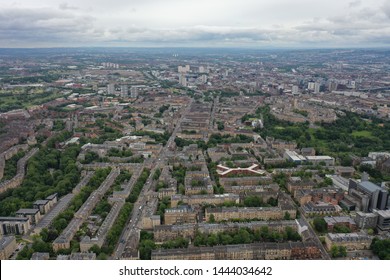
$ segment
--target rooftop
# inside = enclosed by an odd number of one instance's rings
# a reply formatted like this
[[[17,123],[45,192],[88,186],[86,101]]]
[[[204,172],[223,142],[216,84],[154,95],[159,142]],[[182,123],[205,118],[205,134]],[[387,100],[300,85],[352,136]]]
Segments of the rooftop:
[[[35,214],[39,212],[39,209],[26,209],[22,208],[20,209],[15,213],[16,215],[21,214]]]
[[[0,250],[2,250],[7,246],[14,240],[15,240],[15,237],[13,236],[5,236],[0,239]]]
[[[382,216],[384,218],[390,218],[390,210],[379,210],[377,211],[378,215]]]
[[[360,182],[359,185],[366,190],[372,193],[373,192],[377,191],[378,190],[382,190],[382,188],[375,184],[371,182],[367,181],[362,181],[364,182]]]

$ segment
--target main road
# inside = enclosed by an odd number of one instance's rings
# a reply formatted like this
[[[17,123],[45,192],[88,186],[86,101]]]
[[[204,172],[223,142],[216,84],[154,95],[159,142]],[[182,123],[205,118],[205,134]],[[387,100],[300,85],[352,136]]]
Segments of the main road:
[[[313,229],[310,223],[306,218],[300,209],[301,208],[298,208],[300,212],[301,216],[301,217],[299,220],[302,226],[304,226],[306,225],[309,231],[313,241],[315,242],[317,246],[320,250],[322,254],[323,259],[328,260],[332,259],[331,258],[317,235]]]
[[[182,110],[181,115],[177,122],[171,135],[166,144],[156,158],[154,162],[154,165],[146,182],[132,211],[132,215],[128,221],[126,226],[122,233],[115,251],[113,255],[114,259],[130,258],[130,256],[135,256],[135,253],[138,249],[140,228],[142,228],[142,218],[147,211],[151,207],[153,203],[148,204],[148,198],[146,194],[152,190],[153,180],[153,176],[157,169],[162,169],[166,163],[168,153],[173,144],[180,127],[181,123],[190,110],[193,101],[192,97],[189,102]]]

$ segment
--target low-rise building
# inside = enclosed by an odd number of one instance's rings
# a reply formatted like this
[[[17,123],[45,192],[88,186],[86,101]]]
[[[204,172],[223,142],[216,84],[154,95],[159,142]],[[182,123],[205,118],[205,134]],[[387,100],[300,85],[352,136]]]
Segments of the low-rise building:
[[[295,209],[282,209],[279,207],[224,207],[220,208],[206,208],[205,213],[206,222],[210,222],[211,217],[213,217],[215,221],[225,221],[239,219],[248,219],[271,220],[281,220],[285,218],[286,212],[289,214],[290,218],[295,219],[296,217],[296,213]]]
[[[334,205],[329,203],[321,202],[315,203],[311,201],[302,206],[303,213],[306,215],[329,215],[336,214],[341,211],[341,209],[338,205]]]
[[[0,239],[0,260],[6,260],[13,254],[17,247],[15,236],[5,236]]]
[[[69,259],[72,260],[96,260],[96,254],[94,253],[73,253],[71,254]]]
[[[239,204],[239,199],[240,199],[239,195],[235,194],[230,194],[227,193],[223,194],[197,195],[187,196],[178,194],[171,197],[171,204],[172,208],[177,206],[179,202],[190,205],[192,205],[209,204],[220,205],[226,202],[231,202]]]
[[[34,252],[31,258],[31,260],[49,260],[50,256],[49,253],[35,252]]]
[[[390,229],[390,210],[380,210],[375,212],[378,214],[378,219],[377,226],[379,230],[384,231],[389,231]]]
[[[41,214],[39,210],[40,209],[27,209],[21,208],[23,209],[20,209],[15,213],[17,217],[25,217],[29,218],[30,224],[34,225],[38,223],[41,219]]]
[[[303,180],[299,177],[290,177],[288,183],[287,182],[287,187],[288,191],[294,195],[297,190],[309,190],[313,189],[315,185],[312,181],[308,180]]]
[[[348,229],[352,231],[356,231],[357,230],[357,226],[355,222],[351,217],[345,216],[332,216],[328,217],[324,217],[325,223],[326,221],[328,231],[332,232],[333,231],[335,226],[344,226],[348,228]]]
[[[38,200],[33,203],[33,207],[36,209],[40,209],[39,210],[42,215],[48,213],[51,208],[52,204],[49,200]]]
[[[327,156],[307,156],[306,158],[308,162],[313,164],[314,165],[318,165],[323,163],[327,166],[334,166],[335,162],[335,159],[333,157]]]
[[[364,212],[358,211],[356,212],[355,221],[356,223],[359,228],[363,229],[367,229],[371,228],[372,229],[376,228],[378,219],[378,214],[376,213],[366,213]]]
[[[166,209],[164,215],[164,223],[167,225],[179,224],[192,223],[196,223],[197,221],[197,213],[194,209],[190,207],[185,205],[178,206],[180,207]]]
[[[239,230],[241,228],[247,228],[253,230],[260,230],[266,227],[271,232],[284,232],[288,227],[295,231],[298,231],[298,223],[294,220],[282,220],[280,221],[256,221],[244,223],[240,222],[241,223],[227,223],[213,224],[203,223],[193,224],[171,225],[166,225],[156,226],[154,229],[154,240],[157,242],[164,242],[181,237],[188,239],[194,239],[197,232],[208,234],[216,234],[220,232],[231,232]]]
[[[0,217],[0,235],[23,235],[27,233],[30,229],[30,222],[29,218],[25,217]]]
[[[288,242],[284,243],[262,243],[244,244],[220,246],[208,247],[201,247],[178,249],[163,249],[152,251],[152,260],[267,260],[290,259],[321,259],[321,253],[318,247],[312,242]]]
[[[361,250],[365,250],[369,249],[372,241],[373,237],[368,235],[364,233],[328,233],[325,237],[325,241],[326,247],[329,251],[333,246],[342,246],[346,247],[347,251]]]

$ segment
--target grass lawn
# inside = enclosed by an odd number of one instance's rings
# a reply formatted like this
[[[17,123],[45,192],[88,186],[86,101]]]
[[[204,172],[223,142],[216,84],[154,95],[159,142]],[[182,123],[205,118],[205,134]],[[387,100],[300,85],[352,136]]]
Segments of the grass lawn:
[[[372,133],[370,131],[364,130],[362,131],[354,131],[352,132],[352,136],[359,137],[365,137],[370,138],[372,137]]]

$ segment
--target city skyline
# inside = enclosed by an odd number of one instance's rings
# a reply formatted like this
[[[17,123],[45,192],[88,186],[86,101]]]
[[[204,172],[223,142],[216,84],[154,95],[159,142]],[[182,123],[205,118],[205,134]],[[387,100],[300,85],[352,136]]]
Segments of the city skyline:
[[[225,47],[266,48],[333,48],[356,47],[388,47],[390,42],[390,1],[361,0],[355,1],[313,1],[303,0],[293,1],[279,0],[271,2],[248,0],[240,1],[196,1],[190,0],[186,1],[168,0],[126,1],[116,0],[108,2],[102,1],[40,1],[39,4],[22,0],[17,2],[4,3],[0,9],[0,48],[39,47]]]

